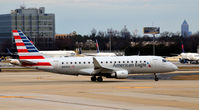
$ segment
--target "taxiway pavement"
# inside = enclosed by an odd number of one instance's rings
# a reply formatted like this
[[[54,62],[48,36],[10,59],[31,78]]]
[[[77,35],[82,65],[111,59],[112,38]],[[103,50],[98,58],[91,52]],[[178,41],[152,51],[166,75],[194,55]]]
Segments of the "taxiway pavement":
[[[39,72],[34,71],[32,72],[0,72],[0,109],[3,110],[88,110],[92,109],[97,110],[159,110],[199,110],[199,80],[161,80],[157,82],[153,80],[143,80],[121,79],[104,79],[104,82],[90,82],[90,77],[86,76],[74,76],[62,75],[39,71]]]

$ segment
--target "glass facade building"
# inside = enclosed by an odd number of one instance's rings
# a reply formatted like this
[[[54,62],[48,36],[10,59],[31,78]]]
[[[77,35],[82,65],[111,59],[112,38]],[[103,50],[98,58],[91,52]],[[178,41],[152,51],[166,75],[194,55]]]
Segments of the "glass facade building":
[[[55,15],[53,14],[46,14],[45,12],[45,8],[43,7],[38,8],[40,9],[32,8],[28,8],[22,7],[19,9],[17,9],[10,12],[12,13],[8,14],[0,15],[0,44],[5,50],[5,48],[9,48],[14,49],[12,35],[11,31],[15,29],[18,29],[23,31],[33,42],[39,50],[46,50],[53,49],[55,44]]]
[[[181,35],[184,37],[188,37],[190,34],[189,30],[189,26],[186,20],[185,19],[181,26]]]

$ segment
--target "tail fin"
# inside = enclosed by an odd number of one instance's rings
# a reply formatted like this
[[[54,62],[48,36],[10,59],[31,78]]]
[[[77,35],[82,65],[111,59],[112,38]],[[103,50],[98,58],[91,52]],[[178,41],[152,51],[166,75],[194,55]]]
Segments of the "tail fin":
[[[97,53],[100,53],[98,42],[96,39],[96,43]]]
[[[13,35],[16,45],[19,57],[19,61],[21,66],[32,66],[30,67],[36,66],[34,67],[52,66],[50,62],[46,59],[45,58],[42,54],[40,54],[38,50],[34,45],[27,37],[22,31],[18,30],[14,30],[12,31]]]
[[[13,35],[16,45],[19,57],[20,60],[25,59],[45,59],[45,57],[39,53],[39,51],[28,38],[22,31],[18,30],[14,30],[12,31]]]
[[[186,52],[184,51],[184,47],[183,40],[181,43],[182,53]]]

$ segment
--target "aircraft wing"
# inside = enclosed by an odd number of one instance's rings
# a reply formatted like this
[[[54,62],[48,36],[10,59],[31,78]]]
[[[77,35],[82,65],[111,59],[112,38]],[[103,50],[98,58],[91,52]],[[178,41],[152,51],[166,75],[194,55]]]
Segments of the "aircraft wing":
[[[105,67],[101,65],[100,64],[95,57],[93,57],[94,69],[94,70],[93,74],[104,73],[110,73],[110,74],[114,72],[124,70],[124,69],[119,68],[115,68]]]

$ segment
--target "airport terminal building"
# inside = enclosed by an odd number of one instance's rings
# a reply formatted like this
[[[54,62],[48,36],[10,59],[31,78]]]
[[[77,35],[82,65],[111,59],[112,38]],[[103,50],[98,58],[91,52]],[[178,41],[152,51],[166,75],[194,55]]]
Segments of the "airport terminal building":
[[[1,14],[0,17],[0,51],[5,51],[6,48],[13,49],[15,48],[13,44],[12,33],[10,32],[14,29],[19,29],[23,31],[34,43],[38,48],[38,49],[43,50],[53,49],[55,45],[55,14],[49,14],[45,13],[45,8],[43,7],[38,8],[40,9],[34,8],[26,8],[22,6],[20,9],[18,9],[12,10],[10,14]]]

